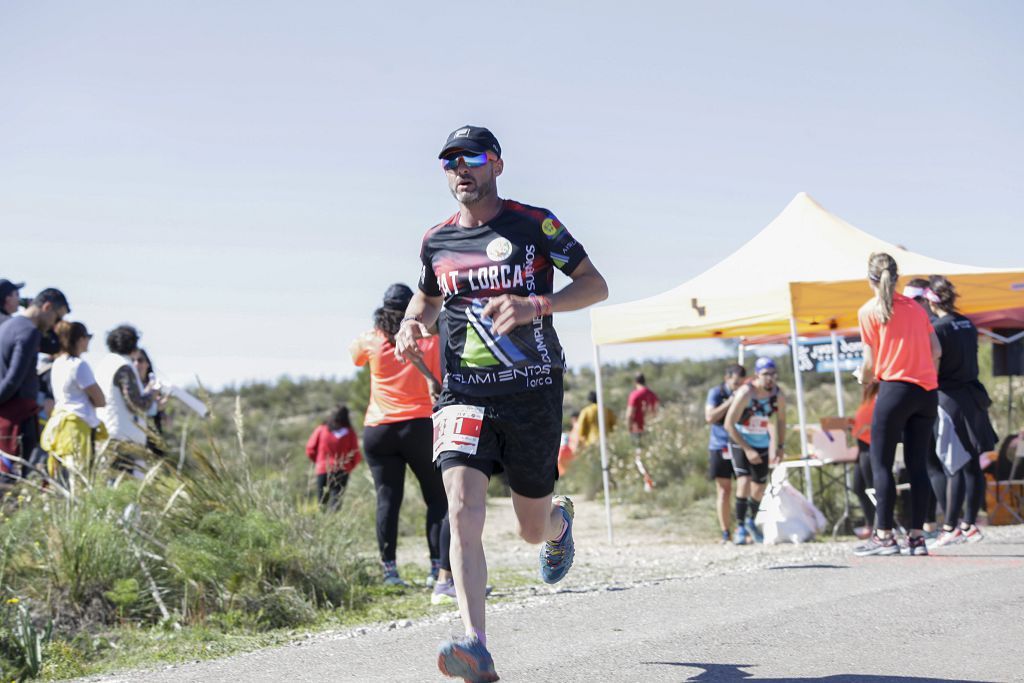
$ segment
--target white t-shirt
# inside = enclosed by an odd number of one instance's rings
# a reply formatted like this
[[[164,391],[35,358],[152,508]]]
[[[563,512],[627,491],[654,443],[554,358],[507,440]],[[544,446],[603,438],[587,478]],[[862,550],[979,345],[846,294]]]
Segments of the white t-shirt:
[[[81,418],[92,428],[98,427],[100,423],[95,408],[83,388],[98,384],[88,364],[83,359],[62,354],[55,359],[51,371],[51,383],[55,401],[54,412],[61,410],[71,413]]]

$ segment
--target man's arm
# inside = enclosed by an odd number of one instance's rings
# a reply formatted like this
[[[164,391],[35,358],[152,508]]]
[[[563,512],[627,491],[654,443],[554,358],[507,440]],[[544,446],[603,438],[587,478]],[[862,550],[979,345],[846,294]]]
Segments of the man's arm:
[[[541,297],[525,297],[507,294],[492,298],[484,308],[483,314],[492,318],[494,332],[499,335],[506,334],[516,327],[527,324],[538,316],[538,305],[543,309],[539,313],[546,314],[579,310],[606,299],[608,295],[607,283],[590,259],[586,256],[569,276],[572,281],[560,291]],[[542,298],[547,299],[548,307],[543,306]]]
[[[722,403],[717,406],[713,406],[709,404],[705,404],[705,417],[707,424],[714,424],[723,420],[732,404],[735,394],[733,394],[724,399]]]
[[[5,374],[0,380],[0,403],[5,403],[15,395],[29,377],[29,373],[35,372],[36,355],[29,352],[27,340],[19,340],[15,345]]]
[[[407,357],[418,357],[422,355],[418,343],[419,339],[430,336],[430,328],[434,327],[438,319],[443,303],[443,298],[439,296],[429,296],[421,290],[416,290],[408,306],[399,330],[395,337],[395,355],[397,359],[404,362]]]
[[[732,440],[746,450],[754,450],[735,427],[743,411],[743,407],[750,391],[749,387],[745,385],[736,391],[733,395],[733,399],[724,419],[724,426]]]
[[[785,413],[786,403],[784,397],[780,391],[777,397],[776,432],[773,448],[770,454],[771,461],[775,463],[781,462],[784,456],[784,443],[786,432],[786,418]]]
[[[941,345],[935,332],[933,330],[930,334],[930,348],[933,362],[937,372],[939,368],[942,352]]]

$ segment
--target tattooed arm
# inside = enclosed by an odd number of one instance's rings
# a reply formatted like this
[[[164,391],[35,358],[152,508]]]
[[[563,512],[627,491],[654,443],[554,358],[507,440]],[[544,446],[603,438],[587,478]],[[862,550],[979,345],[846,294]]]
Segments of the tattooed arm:
[[[136,376],[130,366],[124,365],[118,369],[114,376],[114,383],[123,397],[127,406],[136,413],[144,413],[152,404],[155,397],[143,394]]]

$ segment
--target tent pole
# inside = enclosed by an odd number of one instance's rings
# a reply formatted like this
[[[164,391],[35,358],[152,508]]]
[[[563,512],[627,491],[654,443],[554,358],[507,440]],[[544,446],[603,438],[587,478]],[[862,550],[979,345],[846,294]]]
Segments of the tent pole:
[[[839,343],[837,333],[833,330],[831,334],[832,355],[837,403],[838,417],[845,417],[845,411],[842,382],[842,378],[839,360]],[[843,466],[844,494],[844,508],[842,517],[836,523],[833,528],[833,537],[835,537],[840,526],[848,521],[850,517],[850,507],[849,492],[852,487],[850,471],[848,463],[844,461]]]
[[[795,382],[797,395],[797,403],[800,433],[801,456],[804,461],[805,491],[809,502],[813,503],[813,492],[811,478],[810,467],[807,463],[808,453],[805,412],[804,407],[804,396],[801,373],[799,365],[799,358],[796,316],[790,316],[791,338],[791,348]],[[784,438],[783,434],[780,439]]]
[[[609,467],[607,447],[607,436],[605,419],[601,367],[599,347],[595,342],[594,348],[594,356],[596,391],[598,402],[598,418],[600,450],[603,485],[604,492],[608,540],[609,544],[614,544],[610,492]]]
[[[737,363],[742,366],[744,365],[745,355],[745,346],[742,338],[741,337],[738,347]]]

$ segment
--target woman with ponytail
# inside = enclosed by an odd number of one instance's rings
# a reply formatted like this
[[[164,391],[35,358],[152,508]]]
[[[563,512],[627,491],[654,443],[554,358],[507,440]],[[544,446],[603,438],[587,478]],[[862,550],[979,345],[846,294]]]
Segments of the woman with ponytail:
[[[877,379],[879,386],[870,434],[870,457],[876,498],[875,531],[865,543],[855,548],[855,555],[894,555],[902,553],[893,533],[896,490],[892,469],[897,445],[902,439],[904,458],[911,482],[911,528],[905,554],[927,555],[923,527],[929,492],[929,484],[926,461],[937,410],[937,369],[940,353],[939,344],[925,311],[911,299],[896,292],[898,269],[895,260],[887,253],[873,253],[868,261],[868,281],[876,295],[859,310],[860,333],[865,346],[861,380],[864,384]]]
[[[938,370],[938,397],[941,421],[953,426],[953,433],[948,437],[957,439],[969,456],[968,461],[949,477],[949,493],[943,530],[933,547],[942,547],[963,542],[981,541],[982,535],[975,522],[985,490],[985,483],[980,464],[980,455],[995,448],[997,437],[989,419],[988,411],[991,401],[984,387],[978,379],[978,331],[972,322],[957,311],[956,302],[958,295],[953,284],[944,276],[932,275],[926,297],[936,318],[934,328],[942,349],[941,361]],[[963,518],[959,519],[965,500],[966,508]]]

